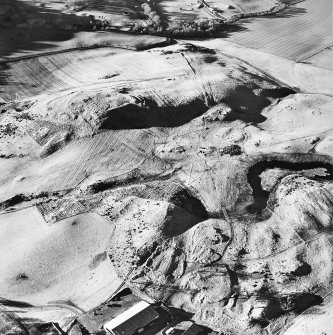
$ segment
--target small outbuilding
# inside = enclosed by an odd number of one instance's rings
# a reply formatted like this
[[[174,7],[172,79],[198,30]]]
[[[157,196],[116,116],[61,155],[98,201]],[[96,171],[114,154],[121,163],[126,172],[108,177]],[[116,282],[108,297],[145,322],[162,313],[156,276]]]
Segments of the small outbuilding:
[[[133,306],[104,325],[104,329],[108,332],[114,335],[130,335],[134,334],[150,324],[160,316],[155,309],[148,303],[144,301],[141,301]]]

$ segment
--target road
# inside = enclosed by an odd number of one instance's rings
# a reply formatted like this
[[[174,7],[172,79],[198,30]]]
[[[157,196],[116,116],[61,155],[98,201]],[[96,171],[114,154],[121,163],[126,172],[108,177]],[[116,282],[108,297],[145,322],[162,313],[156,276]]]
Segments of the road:
[[[198,0],[198,3],[202,5],[203,5],[203,9],[210,15],[219,20],[221,20],[225,21],[227,18],[223,16],[218,13],[208,4],[203,0]]]

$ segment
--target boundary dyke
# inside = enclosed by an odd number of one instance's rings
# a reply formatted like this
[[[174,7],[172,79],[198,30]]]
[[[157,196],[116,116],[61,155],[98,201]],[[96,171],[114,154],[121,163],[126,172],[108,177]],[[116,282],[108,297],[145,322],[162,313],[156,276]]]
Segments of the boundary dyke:
[[[159,42],[149,45],[141,47],[143,48],[129,47],[131,46],[126,47],[110,45],[105,44],[103,45],[79,46],[77,47],[69,48],[58,50],[43,52],[34,54],[15,57],[10,57],[6,59],[0,60],[0,65],[3,64],[18,62],[23,60],[27,60],[46,56],[50,56],[58,54],[84,50],[97,49],[108,48],[112,48],[130,51],[134,51],[138,52],[160,47],[164,47],[176,43],[175,41],[170,42],[164,41]]]

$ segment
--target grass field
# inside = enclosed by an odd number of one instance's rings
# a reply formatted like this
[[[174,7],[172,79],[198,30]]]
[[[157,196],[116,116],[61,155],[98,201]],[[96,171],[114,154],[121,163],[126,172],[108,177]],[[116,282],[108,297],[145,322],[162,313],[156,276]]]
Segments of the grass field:
[[[315,0],[306,0],[287,10],[273,16],[252,18],[246,21],[241,22],[245,30],[232,33],[228,40],[250,48],[257,49],[286,58],[298,61],[302,60],[333,44],[332,5],[332,0],[326,0],[319,1]]]
[[[61,300],[65,301],[69,300],[83,309],[91,308],[100,303],[116,289],[119,282],[111,264],[104,253],[112,233],[113,229],[105,220],[96,214],[83,214],[61,221],[49,227],[35,208],[30,208],[14,213],[1,215],[1,229],[0,238],[1,252],[3,259],[0,265],[0,270],[2,274],[0,281],[0,296],[10,300],[23,301],[33,305],[42,305]]]

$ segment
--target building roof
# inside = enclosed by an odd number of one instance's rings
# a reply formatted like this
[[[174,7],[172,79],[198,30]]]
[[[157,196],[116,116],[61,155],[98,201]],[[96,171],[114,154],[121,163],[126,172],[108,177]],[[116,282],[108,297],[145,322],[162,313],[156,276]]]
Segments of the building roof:
[[[159,315],[153,307],[145,301],[141,301],[133,306],[129,309],[104,325],[104,329],[108,330],[116,335],[130,335],[142,327],[148,324],[159,316]]]

